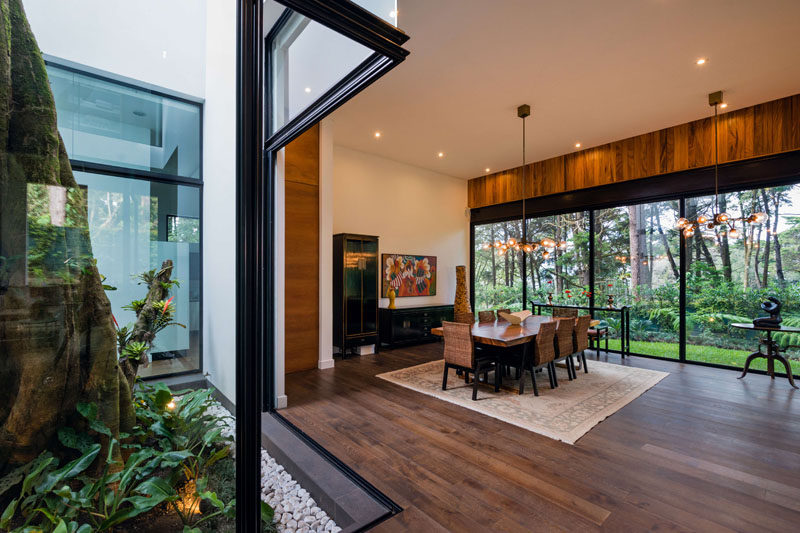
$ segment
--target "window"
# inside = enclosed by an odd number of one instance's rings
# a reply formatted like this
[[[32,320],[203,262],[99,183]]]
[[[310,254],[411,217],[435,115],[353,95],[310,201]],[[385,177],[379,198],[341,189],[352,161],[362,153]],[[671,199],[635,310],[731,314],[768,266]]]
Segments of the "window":
[[[631,350],[636,353],[672,358],[678,358],[680,354],[679,345],[680,318],[679,299],[680,276],[679,235],[674,227],[679,215],[679,200],[667,202],[641,204],[594,211],[595,233],[595,301],[598,308],[610,305],[630,307],[630,320]],[[612,332],[619,327],[619,313],[605,313],[602,318],[609,322]],[[611,339],[610,344],[619,349],[619,339]]]
[[[172,291],[176,325],[160,332],[151,350],[152,365],[139,369],[141,378],[201,369],[201,237],[200,233],[201,193],[201,106],[197,103],[170,97],[149,86],[138,88],[130,80],[116,81],[111,77],[98,74],[91,68],[82,73],[74,63],[65,66],[50,57],[47,70],[56,105],[58,126],[78,183],[87,193],[89,235],[98,270],[105,278],[113,313],[120,327],[135,322],[135,314],[129,307],[132,302],[142,298],[146,292],[137,275],[160,268],[165,259],[174,262],[172,277],[180,283]]]
[[[528,255],[526,259],[527,269],[527,300],[543,303],[550,302],[585,306],[589,305],[590,286],[589,263],[589,212],[581,212],[529,219],[527,234],[529,240],[540,241],[544,238],[552,239],[556,243],[566,243],[562,248],[558,246],[548,251],[539,250]]]
[[[719,195],[719,209],[735,218],[761,212],[768,216],[766,223],[743,226],[739,221],[736,227],[738,235],[727,231],[698,231],[686,241],[687,292],[687,336],[686,357],[690,360],[741,367],[758,342],[758,334],[730,327],[732,322],[750,322],[759,310],[760,303],[770,296],[776,296],[783,304],[782,315],[785,325],[800,325],[800,294],[797,283],[800,279],[800,257],[797,244],[800,236],[800,185],[749,190]],[[714,211],[714,196],[705,196],[686,199],[687,218]],[[780,333],[774,336],[781,346],[800,345],[800,336]],[[797,348],[789,350],[793,371],[800,370]],[[751,368],[766,369],[766,360],[755,360]]]
[[[498,256],[494,248],[487,248],[483,245],[499,241],[505,241],[509,238],[521,239],[522,233],[521,219],[516,219],[498,223],[475,226],[475,256],[474,281],[475,293],[474,300],[475,310],[492,310],[500,308],[508,308],[513,311],[517,311],[523,308],[523,276],[522,253],[518,251],[511,251],[503,256]]]
[[[758,344],[758,334],[730,327],[735,322],[749,323],[762,313],[759,304],[773,295],[783,303],[783,324],[800,327],[800,210],[800,183],[720,194],[720,209],[735,219],[762,211],[767,219],[763,224],[736,225],[738,235],[725,231],[704,229],[688,239],[681,236],[675,224],[682,214],[690,220],[715,211],[714,196],[678,197],[668,200],[531,218],[527,222],[527,238],[537,242],[545,237],[567,245],[552,249],[546,258],[540,249],[522,259],[520,251],[498,257],[493,248],[485,249],[482,244],[521,236],[519,219],[474,225],[474,278],[475,310],[502,308],[520,309],[525,298],[531,302],[586,306],[594,302],[594,316],[610,326],[610,349],[620,350],[621,313],[604,311],[608,305],[629,307],[630,352],[643,355],[684,360],[741,368]],[[800,335],[779,333],[774,336],[787,355],[795,372],[800,371]],[[753,369],[765,370],[767,361],[760,359],[753,362]],[[685,280],[685,308],[681,307],[681,284]]]
[[[311,106],[325,93],[371,55],[372,50],[298,13],[294,13],[275,27],[276,35],[270,44],[269,72],[272,82],[272,98],[270,108],[270,133],[276,132],[303,111]]]
[[[200,120],[200,105],[162,96],[148,89],[89,75],[49,61],[47,70],[57,109],[58,127],[71,160],[110,165],[156,173],[200,179],[201,175]]]

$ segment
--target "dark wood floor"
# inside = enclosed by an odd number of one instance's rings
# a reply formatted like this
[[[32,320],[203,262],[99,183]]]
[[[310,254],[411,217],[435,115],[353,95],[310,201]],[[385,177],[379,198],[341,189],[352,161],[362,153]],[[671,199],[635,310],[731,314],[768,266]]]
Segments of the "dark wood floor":
[[[377,374],[441,357],[441,344],[436,343],[340,361],[333,370],[300,372],[287,377],[288,408],[282,413],[406,510],[379,525],[375,531],[644,531],[657,530],[708,531],[800,531],[800,391],[793,391],[785,380],[770,381],[767,376],[749,375],[742,381],[731,371],[632,357],[623,363],[672,373],[660,383],[591,430],[573,446],[556,441],[373,377]],[[606,360],[620,362],[613,353]]]

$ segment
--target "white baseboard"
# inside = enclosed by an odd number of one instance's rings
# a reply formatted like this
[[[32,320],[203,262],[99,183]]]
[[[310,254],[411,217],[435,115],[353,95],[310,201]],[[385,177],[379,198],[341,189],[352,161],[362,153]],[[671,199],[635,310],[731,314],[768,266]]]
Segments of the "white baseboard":
[[[276,409],[283,409],[287,407],[288,405],[288,396],[286,395],[279,395],[276,399]]]
[[[320,360],[318,363],[318,369],[325,370],[325,369],[329,369],[334,367],[335,361],[332,359],[329,359],[325,360]]]

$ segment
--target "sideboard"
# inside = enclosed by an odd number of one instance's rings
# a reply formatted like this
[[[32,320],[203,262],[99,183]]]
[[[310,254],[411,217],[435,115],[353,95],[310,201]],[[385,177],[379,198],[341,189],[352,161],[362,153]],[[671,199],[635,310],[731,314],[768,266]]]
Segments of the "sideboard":
[[[442,326],[442,321],[452,321],[454,316],[454,305],[435,305],[431,306],[405,307],[395,309],[379,308],[379,328],[380,344],[392,347],[426,342],[439,339],[431,334],[431,328]]]

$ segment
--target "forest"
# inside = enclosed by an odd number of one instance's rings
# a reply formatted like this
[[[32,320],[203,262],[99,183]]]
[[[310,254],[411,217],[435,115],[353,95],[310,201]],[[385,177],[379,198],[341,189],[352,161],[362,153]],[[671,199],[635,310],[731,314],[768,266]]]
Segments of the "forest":
[[[593,293],[595,308],[629,306],[631,310],[631,335],[633,352],[672,358],[679,357],[681,239],[685,240],[687,359],[741,367],[758,342],[755,336],[730,327],[732,322],[749,322],[761,313],[759,305],[768,296],[777,296],[783,303],[784,322],[800,325],[800,246],[797,241],[800,236],[800,185],[749,190],[685,199],[685,217],[689,219],[724,211],[734,219],[760,212],[767,216],[762,224],[746,224],[738,220],[733,227],[698,230],[692,237],[684,237],[675,224],[680,217],[680,199],[527,219],[526,235],[529,240],[550,239],[568,242],[565,249],[554,248],[547,257],[540,250],[527,255],[524,262],[520,251],[500,256],[484,244],[522,236],[522,219],[475,226],[475,253],[474,276],[476,310],[504,308],[522,309],[522,285],[526,282],[529,301],[587,305]],[[797,350],[790,347],[800,344],[800,335],[778,334],[780,344],[789,351],[794,369],[800,369]],[[616,335],[619,314],[599,311],[595,315],[607,321]],[[594,252],[594,286],[590,286],[590,254]],[[590,247],[590,216],[594,216],[594,244]]]

